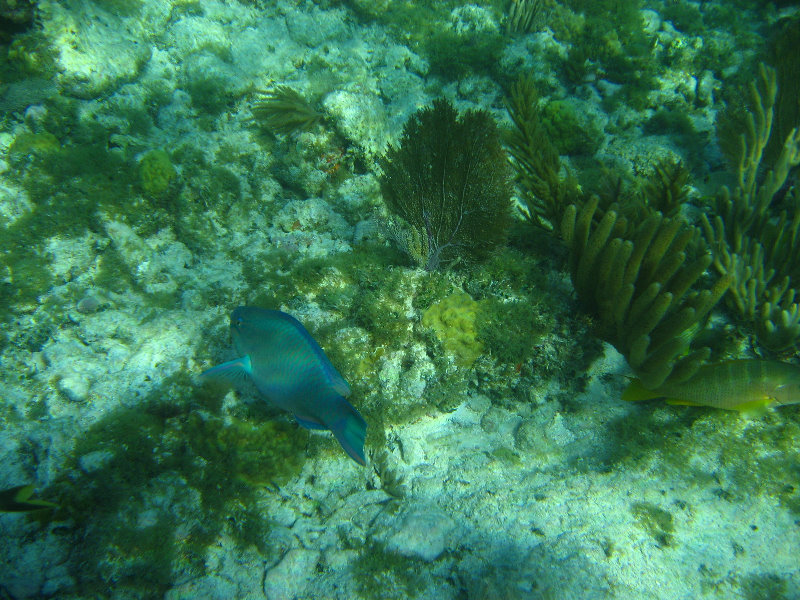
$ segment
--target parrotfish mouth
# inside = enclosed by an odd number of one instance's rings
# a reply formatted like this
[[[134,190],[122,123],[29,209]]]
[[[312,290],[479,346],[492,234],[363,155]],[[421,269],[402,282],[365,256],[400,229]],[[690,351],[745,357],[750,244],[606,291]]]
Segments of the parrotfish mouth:
[[[337,420],[330,428],[337,440],[348,455],[354,460],[362,466],[366,465],[364,451],[364,447],[366,432],[366,423],[362,417],[354,410],[354,414],[350,414]]]

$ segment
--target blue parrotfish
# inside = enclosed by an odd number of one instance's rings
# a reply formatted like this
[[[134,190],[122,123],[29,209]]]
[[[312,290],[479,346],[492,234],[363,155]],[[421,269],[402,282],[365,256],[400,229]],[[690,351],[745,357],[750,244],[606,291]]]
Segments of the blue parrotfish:
[[[347,454],[361,465],[365,465],[364,446],[367,423],[346,398],[350,395],[350,387],[303,325],[297,319],[281,311],[250,307],[238,307],[232,312],[230,321],[231,333],[239,358],[214,367],[203,372],[201,376],[234,379],[250,376],[258,390],[274,405],[293,414],[299,425],[311,429],[326,429],[331,431]]]
[[[758,412],[769,407],[800,403],[800,366],[769,360],[744,359],[727,361],[703,366],[689,380],[678,383],[668,383],[654,390],[645,389],[639,380],[634,380],[623,393],[622,399],[632,401],[665,398],[669,404],[704,406],[748,412]]]

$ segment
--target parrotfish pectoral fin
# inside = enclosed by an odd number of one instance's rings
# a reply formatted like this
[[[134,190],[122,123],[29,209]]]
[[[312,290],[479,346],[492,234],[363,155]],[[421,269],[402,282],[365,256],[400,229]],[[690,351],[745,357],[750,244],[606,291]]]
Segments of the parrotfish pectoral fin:
[[[366,433],[366,422],[356,410],[350,405],[350,411],[337,420],[330,428],[344,450],[351,458],[361,465],[365,465],[364,445]]]
[[[252,375],[250,356],[247,355],[211,368],[201,373],[201,377],[220,378],[235,381],[245,378],[246,375]]]
[[[671,398],[673,399],[666,399],[666,403],[670,405],[681,406],[692,406],[696,407],[705,406],[707,405],[700,404],[692,401],[686,400],[677,399]]]
[[[733,408],[746,416],[756,417],[765,414],[768,408],[775,403],[775,398],[765,397],[740,404],[734,407]]]
[[[644,387],[639,379],[633,379],[623,392],[621,398],[622,400],[631,402],[636,401],[641,401],[654,399],[664,396],[656,392],[648,389]]]

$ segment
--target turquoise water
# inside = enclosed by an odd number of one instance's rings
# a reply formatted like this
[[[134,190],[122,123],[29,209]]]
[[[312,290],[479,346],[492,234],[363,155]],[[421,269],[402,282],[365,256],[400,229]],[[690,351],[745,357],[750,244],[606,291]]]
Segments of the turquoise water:
[[[755,400],[750,412],[620,399],[633,376],[658,392],[664,381],[711,392],[723,385],[695,369],[734,358],[797,364],[800,214],[797,193],[800,12],[793,3],[652,1],[261,1],[41,0],[0,5],[0,598],[548,598],[800,598],[799,418],[792,390],[800,376],[758,384],[748,367],[723,399],[727,409]],[[366,420],[365,467],[350,459],[330,431],[301,428],[291,414],[270,405],[247,378],[205,382],[199,373],[237,357],[228,320],[238,305],[280,310],[299,319],[352,390],[347,399]],[[682,242],[642,243],[655,218],[664,240],[671,225]],[[623,300],[623,274],[640,304],[640,317]],[[639,276],[617,252],[645,255]]]

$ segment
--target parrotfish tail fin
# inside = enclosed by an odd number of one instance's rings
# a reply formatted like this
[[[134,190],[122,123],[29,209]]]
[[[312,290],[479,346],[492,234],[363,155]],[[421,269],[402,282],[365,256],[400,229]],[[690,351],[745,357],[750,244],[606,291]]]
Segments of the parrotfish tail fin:
[[[649,400],[661,397],[663,397],[663,395],[648,389],[644,387],[639,379],[633,379],[628,386],[623,392],[621,396],[622,400],[631,402]]]
[[[209,378],[215,378],[224,379],[232,381],[237,381],[242,379],[251,374],[251,363],[249,355],[244,356],[211,368],[201,373],[200,377]]]
[[[335,422],[331,424],[330,429],[346,453],[354,460],[362,466],[366,464],[364,450],[364,446],[367,426],[366,422],[356,409],[343,398],[340,400],[347,405],[347,409]]]

